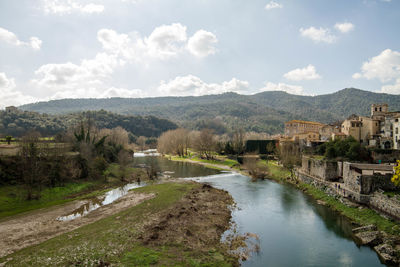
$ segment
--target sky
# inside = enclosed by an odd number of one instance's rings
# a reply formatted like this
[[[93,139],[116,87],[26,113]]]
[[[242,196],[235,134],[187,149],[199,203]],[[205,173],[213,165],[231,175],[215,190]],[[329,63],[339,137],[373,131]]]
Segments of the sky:
[[[377,92],[400,94],[400,0],[194,0],[0,0],[0,107],[66,98],[150,97],[199,95],[235,92],[242,94],[253,94],[263,91],[280,90],[299,95],[318,95],[331,93],[350,87]]]

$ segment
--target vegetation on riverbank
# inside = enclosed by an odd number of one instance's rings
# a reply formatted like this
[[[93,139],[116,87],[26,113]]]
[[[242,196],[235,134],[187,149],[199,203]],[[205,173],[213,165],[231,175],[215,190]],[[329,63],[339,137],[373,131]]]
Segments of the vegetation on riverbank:
[[[299,189],[312,196],[314,199],[323,201],[328,206],[344,215],[357,224],[362,225],[368,225],[372,224],[376,225],[378,229],[389,234],[400,235],[400,225],[392,220],[383,217],[373,210],[366,207],[361,208],[349,206],[343,203],[338,199],[311,185],[300,181],[291,179],[291,172],[284,167],[279,165],[274,161],[259,160],[259,164],[263,164],[267,166],[268,170],[268,174],[267,178],[280,182],[290,183]],[[218,165],[218,162],[213,163]]]
[[[0,263],[7,261],[7,266],[58,266],[62,265],[85,266],[89,265],[104,266],[111,264],[116,264],[124,266],[147,266],[151,265],[164,266],[237,266],[237,259],[226,253],[227,249],[220,241],[220,235],[229,227],[230,213],[228,205],[232,204],[232,200],[227,192],[215,189],[208,186],[195,183],[166,183],[147,186],[142,188],[135,189],[135,192],[144,193],[155,193],[156,197],[116,214],[44,242],[36,246],[32,246],[0,259]]]
[[[266,164],[268,164],[270,176],[269,177],[278,181],[288,182],[310,195],[317,200],[322,200],[326,205],[347,217],[354,222],[360,225],[368,225],[373,224],[377,226],[378,230],[391,234],[400,235],[400,225],[392,220],[383,217],[373,210],[366,207],[361,208],[349,206],[343,203],[333,196],[328,195],[323,191],[309,184],[301,182],[297,180],[288,179],[290,176],[290,171],[279,165],[270,161]]]
[[[0,220],[7,217],[34,210],[63,204],[74,200],[91,198],[105,193],[107,190],[124,185],[128,181],[121,181],[120,177],[122,171],[120,165],[114,163],[109,165],[106,171],[107,177],[103,180],[98,180],[88,179],[72,181],[59,186],[45,188],[41,192],[41,199],[26,200],[25,186],[20,184],[14,185],[8,185],[0,187]],[[143,181],[147,180],[146,174],[144,170],[136,168],[127,168],[124,171],[124,175],[137,178]]]

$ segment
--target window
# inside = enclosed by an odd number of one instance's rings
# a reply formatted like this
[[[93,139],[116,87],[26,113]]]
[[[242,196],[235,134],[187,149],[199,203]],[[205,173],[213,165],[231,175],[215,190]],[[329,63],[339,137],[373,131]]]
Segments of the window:
[[[382,110],[381,106],[379,109],[380,113]]]
[[[395,130],[395,134],[398,134],[398,127],[396,127]]]
[[[375,106],[375,111],[377,111],[377,108]]]

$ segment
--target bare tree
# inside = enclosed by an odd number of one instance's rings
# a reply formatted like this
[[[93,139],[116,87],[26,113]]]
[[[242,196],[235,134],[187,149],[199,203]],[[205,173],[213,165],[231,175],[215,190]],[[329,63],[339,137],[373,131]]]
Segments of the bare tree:
[[[143,150],[141,151],[145,150],[146,140],[147,138],[143,136],[139,136],[141,137],[138,137],[136,141],[137,145],[139,145],[140,149],[141,150]]]
[[[180,156],[184,156],[188,155],[188,148],[190,144],[190,135],[188,130],[181,128],[179,129],[171,130],[164,133],[159,137],[158,142],[158,146],[157,148],[160,153],[165,154],[172,154]]]
[[[243,166],[249,173],[252,176],[253,180],[264,179],[265,179],[268,174],[268,169],[267,165],[263,164],[259,160],[258,156],[253,155],[249,155],[244,157],[243,162]]]
[[[233,149],[236,153],[238,155],[240,155],[244,153],[245,149],[245,133],[243,129],[239,129],[233,133],[232,139],[232,143]]]
[[[26,186],[27,194],[26,198],[29,200],[35,199],[39,199],[42,186],[44,182],[43,176],[42,155],[40,151],[41,150],[39,142],[40,134],[37,132],[30,132],[22,138],[22,148],[20,154],[22,165],[23,166],[22,173],[23,178],[25,186]]]
[[[120,179],[121,181],[125,181],[128,175],[128,168],[129,164],[131,164],[133,159],[131,154],[126,150],[121,150],[118,154],[118,159],[120,174],[119,173]]]
[[[279,159],[283,166],[284,166],[290,170],[292,179],[294,176],[294,170],[295,166],[297,166],[301,164],[301,151],[299,143],[295,142],[282,142],[279,147],[278,151],[278,155]]]
[[[216,142],[215,137],[212,130],[208,129],[202,129],[199,134],[197,139],[195,141],[195,147],[198,151],[200,153],[201,157],[205,157],[208,160],[213,158],[213,152],[215,152]]]

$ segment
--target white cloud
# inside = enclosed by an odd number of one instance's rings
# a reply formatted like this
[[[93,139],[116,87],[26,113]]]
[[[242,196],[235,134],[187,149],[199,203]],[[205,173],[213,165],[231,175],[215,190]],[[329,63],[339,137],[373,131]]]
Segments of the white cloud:
[[[117,54],[123,58],[132,61],[147,63],[149,59],[159,59],[164,60],[181,54],[188,50],[192,54],[198,57],[204,57],[215,53],[215,49],[212,45],[218,41],[215,35],[204,30],[199,30],[188,40],[185,26],[179,23],[174,23],[170,25],[163,25],[156,28],[153,31],[148,37],[141,37],[139,33],[135,32],[130,34],[121,34],[111,29],[102,29],[98,31],[97,38],[101,42],[103,47],[108,53]]]
[[[214,46],[213,45],[218,42],[217,38],[213,33],[203,30],[198,30],[188,41],[188,48],[190,52],[194,55],[198,57],[204,57],[210,55],[215,54],[216,50]]]
[[[384,50],[378,55],[369,59],[369,60],[363,63],[361,67],[361,72],[357,73],[354,73],[352,77],[355,79],[365,78],[369,80],[377,79],[384,83],[394,82],[394,84],[387,84],[382,86],[381,89],[382,92],[396,94],[400,94],[400,52],[391,50],[391,49]]]
[[[347,33],[353,30],[354,30],[354,25],[352,23],[346,22],[344,23],[336,23],[334,27],[339,31],[342,33]]]
[[[269,2],[267,5],[266,3],[265,9],[268,10],[279,8],[283,8],[283,5],[274,1]]]
[[[353,78],[359,78],[363,77],[369,80],[374,79],[378,79],[382,82],[388,82],[395,79],[400,78],[400,52],[394,51],[390,49],[386,49],[376,56],[363,63],[361,69],[361,73],[357,73],[353,75]]]
[[[362,74],[358,73],[354,73],[352,76],[353,79],[358,79],[362,78]]]
[[[292,94],[300,95],[304,95],[304,90],[302,86],[292,85],[287,84],[283,83],[277,83],[267,82],[264,87],[259,90],[262,91],[283,91]]]
[[[116,67],[124,64],[114,56],[104,53],[98,53],[94,59],[83,59],[79,65],[70,62],[61,64],[47,64],[42,66],[34,72],[37,78],[32,80],[32,84],[39,88],[46,89],[54,92],[59,91],[66,91],[74,89],[87,88],[93,87],[94,85],[101,86],[105,80],[107,80],[113,72]]]
[[[385,93],[394,94],[400,94],[400,78],[398,78],[395,82],[395,84],[391,85],[385,85],[381,87],[381,92]]]
[[[318,43],[320,42],[331,43],[335,42],[336,38],[335,36],[331,34],[330,30],[328,28],[324,28],[320,27],[321,28],[316,28],[312,26],[306,29],[302,28],[300,28],[300,32],[303,37],[309,38],[315,42]]]
[[[183,49],[182,45],[186,42],[187,38],[186,31],[186,27],[179,23],[174,23],[170,25],[163,25],[156,28],[154,30],[149,36],[148,38],[145,38],[144,42],[147,46],[148,52],[152,57],[167,58],[171,56],[175,56],[179,51]]]
[[[130,89],[120,88],[111,87],[109,88],[84,88],[86,89],[81,88],[73,90],[61,91],[57,92],[51,96],[48,100],[60,99],[69,98],[108,98],[115,97],[134,98],[143,97],[143,93],[140,89],[136,89],[128,90]]]
[[[302,68],[298,68],[291,71],[283,75],[286,79],[296,81],[307,80],[311,80],[320,79],[321,77],[316,71],[316,67],[310,64],[306,67]]]
[[[30,47],[34,50],[40,50],[42,42],[39,38],[35,37],[31,37],[29,42],[24,42],[19,40],[17,36],[12,32],[0,27],[0,41],[2,41],[12,45],[19,46],[23,46]]]
[[[36,99],[30,96],[23,95],[21,92],[16,90],[16,85],[14,79],[8,78],[5,73],[1,72],[0,75],[0,108],[5,108],[3,107],[15,105],[16,106],[36,101]]]
[[[94,59],[83,59],[79,64],[70,62],[59,64],[47,64],[43,65],[36,70],[34,79],[31,80],[31,85],[35,88],[50,92],[52,99],[56,98],[85,97],[100,97],[123,96],[127,97],[138,96],[143,96],[143,92],[136,90],[130,90],[112,87],[112,75],[116,68],[123,66],[128,62],[135,63],[145,66],[151,63],[151,60],[163,60],[186,53],[188,54],[188,42],[186,32],[186,27],[178,23],[168,25],[163,25],[154,29],[154,31],[147,37],[142,37],[136,32],[128,34],[121,34],[111,29],[102,29],[98,31],[97,36],[98,41],[102,44],[103,52],[98,52]],[[195,34],[191,48],[191,52],[197,56],[205,56],[214,52],[213,48],[209,44],[213,39],[209,40],[208,37],[202,37],[209,33],[202,30]],[[197,94],[203,94],[202,90],[212,93],[216,93],[230,89],[233,91],[244,84],[234,78],[231,82],[226,82],[219,86],[215,84],[205,85],[205,82],[195,90]]]
[[[195,76],[191,75],[185,76],[179,76],[169,82],[161,81],[158,90],[162,95],[175,96],[202,95],[215,94],[219,94],[227,92],[234,92],[241,93],[249,91],[249,83],[246,81],[242,81],[234,78],[229,81],[225,81],[219,84],[217,83],[207,83],[203,81],[199,78]]]
[[[88,3],[82,3],[82,1],[76,0],[43,0],[43,9],[45,13],[52,14],[59,14],[61,15],[66,14],[70,14],[74,12],[82,13],[85,14],[102,13],[104,10],[104,6],[100,4]]]

